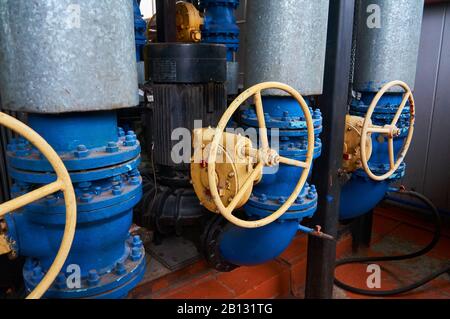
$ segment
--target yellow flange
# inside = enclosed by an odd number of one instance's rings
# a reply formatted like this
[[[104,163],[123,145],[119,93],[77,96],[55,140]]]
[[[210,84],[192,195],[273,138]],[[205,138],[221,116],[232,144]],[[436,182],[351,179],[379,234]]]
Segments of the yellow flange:
[[[199,12],[192,3],[180,1],[176,3],[176,16],[177,34],[177,38],[178,42],[201,42],[201,25],[203,25],[203,18],[201,17]]]
[[[233,101],[220,120],[217,127],[214,132],[214,136],[210,144],[210,150],[207,158],[208,184],[211,198],[220,213],[229,221],[238,226],[246,228],[255,228],[264,226],[274,221],[287,211],[294,202],[300,193],[307,179],[311,166],[314,148],[314,130],[312,118],[308,106],[302,96],[295,90],[291,87],[285,84],[276,82],[264,82],[256,85],[246,90]],[[245,180],[238,183],[239,187],[230,200],[230,196],[225,204],[222,198],[220,184],[221,178],[217,178],[221,173],[217,171],[218,165],[216,165],[217,157],[224,135],[223,131],[234,113],[246,100],[254,95],[254,101],[259,127],[259,134],[261,145],[260,149],[247,148],[245,151],[246,155],[252,157],[255,164],[252,169],[248,170],[245,175]],[[306,120],[308,144],[305,162],[294,160],[280,156],[276,151],[270,148],[268,140],[267,130],[265,122],[261,91],[267,89],[278,89],[287,92],[297,100],[302,110]],[[240,205],[248,199],[248,195],[251,191],[253,184],[260,179],[263,167],[279,165],[280,163],[304,168],[297,184],[292,193],[281,207],[271,215],[259,220],[251,221],[243,220],[233,215],[233,211]]]
[[[0,234],[0,255],[8,254],[12,252],[12,249],[10,241],[7,237],[6,234]]]
[[[361,144],[361,136],[364,118],[357,116],[346,115],[346,123],[344,139],[343,162],[342,167],[345,172],[350,173],[362,167],[361,154],[360,150]],[[370,136],[366,140],[366,153],[370,159],[372,151],[372,140]]]
[[[412,92],[408,85],[401,81],[393,81],[386,84],[376,95],[370,105],[365,118],[361,134],[361,145],[366,145],[367,139],[372,133],[379,133],[387,136],[390,168],[388,172],[380,176],[373,174],[369,167],[368,161],[370,156],[366,151],[366,147],[360,147],[361,159],[364,170],[369,177],[376,181],[382,181],[388,179],[399,168],[405,157],[411,143],[414,130],[415,118],[415,104]],[[397,86],[402,87],[405,91],[402,101],[391,123],[382,127],[380,126],[373,125],[371,119],[374,110],[382,96],[390,89]],[[400,134],[400,129],[396,126],[399,120],[407,101],[409,101],[410,105],[409,109],[410,113],[408,134],[402,148],[397,157],[395,161],[394,146],[394,138]]]
[[[229,133],[224,133],[219,144],[216,162],[216,181],[219,191],[219,195],[223,204],[226,205],[231,202],[243,185],[246,180],[254,170],[252,157],[248,156],[247,151],[252,148],[252,143],[250,139],[242,136]],[[220,213],[213,200],[209,185],[208,170],[208,158],[211,144],[215,130],[211,128],[195,129],[194,132],[193,140],[194,154],[191,165],[191,176],[194,189],[202,205],[211,212]],[[249,187],[235,208],[241,208],[248,200],[251,194],[252,187]],[[260,177],[263,172],[260,171]]]
[[[47,142],[32,129],[16,119],[6,114],[0,112],[0,124],[21,135],[37,148],[49,162],[53,168],[57,177],[56,181],[52,183],[39,188],[33,191],[4,203],[0,204],[0,219],[6,215],[34,201],[41,199],[58,191],[63,191],[66,209],[66,220],[64,232],[58,252],[50,268],[42,280],[28,296],[27,299],[38,299],[47,291],[61,270],[66,260],[73,241],[76,225],[76,200],[75,195],[70,177],[62,161],[57,154]]]
[[[192,3],[182,1],[176,2],[176,18],[177,38],[177,42],[201,42],[201,27],[203,24],[203,19],[198,11]],[[156,42],[156,13],[147,23],[147,35],[148,39],[152,42]]]

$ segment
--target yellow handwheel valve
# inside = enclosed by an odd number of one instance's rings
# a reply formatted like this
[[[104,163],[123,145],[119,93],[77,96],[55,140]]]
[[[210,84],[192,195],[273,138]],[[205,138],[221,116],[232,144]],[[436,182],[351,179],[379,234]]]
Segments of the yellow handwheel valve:
[[[415,115],[415,104],[412,92],[408,85],[401,81],[393,81],[386,84],[375,96],[368,109],[364,122],[361,134],[360,150],[362,166],[366,174],[372,179],[376,181],[382,181],[387,179],[392,176],[402,163],[407,153],[411,143],[414,131]],[[379,133],[387,136],[388,140],[389,164],[390,168],[389,171],[382,175],[376,175],[370,170],[368,162],[370,158],[366,152],[366,147],[367,137],[372,133]],[[390,89],[397,86],[402,87],[405,91],[402,101],[391,123],[382,127],[381,126],[373,125],[371,119],[374,110],[382,96]],[[408,100],[410,105],[409,109],[410,113],[408,134],[401,150],[395,161],[394,146],[394,138],[400,134],[400,129],[396,126]]]
[[[0,220],[7,214],[12,212],[35,201],[59,191],[63,191],[66,210],[65,227],[64,232],[58,252],[50,268],[41,281],[27,297],[29,299],[37,299],[43,296],[55,279],[61,270],[66,260],[74,238],[77,217],[76,208],[76,199],[72,183],[68,172],[59,156],[46,141],[27,125],[8,115],[0,112],[0,124],[19,134],[29,141],[38,149],[49,162],[55,171],[57,178],[55,182],[39,188],[33,191],[4,203],[0,204]]]
[[[298,92],[288,85],[277,82],[264,82],[256,85],[246,90],[233,101],[222,117],[214,131],[206,161],[201,168],[197,163],[191,164],[191,175],[194,177],[198,170],[202,168],[207,172],[207,178],[206,187],[211,204],[205,207],[212,211],[222,214],[228,221],[238,226],[246,228],[255,228],[264,226],[276,220],[288,210],[298,197],[307,179],[312,164],[314,148],[314,130],[312,117],[310,113],[309,108],[304,99]],[[261,91],[268,89],[276,89],[284,91],[296,99],[302,109],[307,125],[307,139],[308,143],[305,162],[280,156],[276,150],[270,148],[264,114]],[[237,185],[233,191],[232,195],[227,195],[223,189],[223,185],[217,185],[222,181],[223,163],[216,163],[218,154],[223,154],[223,136],[230,133],[223,133],[226,126],[234,113],[246,100],[254,95],[254,101],[259,127],[259,134],[261,145],[258,149],[254,149],[249,142],[242,142],[244,151],[237,151],[237,153],[244,153],[256,162],[238,178],[241,178],[233,185]],[[260,180],[264,166],[275,166],[280,164],[290,165],[303,168],[301,175],[295,188],[282,206],[270,215],[262,219],[249,221],[241,219],[233,215],[233,211],[244,204],[250,195],[254,183]],[[205,196],[194,180],[194,188],[199,199]],[[228,200],[223,200],[226,195]]]

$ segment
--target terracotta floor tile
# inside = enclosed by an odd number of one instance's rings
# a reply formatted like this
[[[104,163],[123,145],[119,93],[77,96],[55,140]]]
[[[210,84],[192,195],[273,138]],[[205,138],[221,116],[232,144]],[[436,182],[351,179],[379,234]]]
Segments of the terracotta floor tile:
[[[217,273],[217,280],[224,284],[236,293],[236,295],[240,295],[251,289],[272,278],[277,276],[281,273],[289,271],[288,266],[276,261],[271,261],[261,265],[250,267],[240,267],[230,272],[226,273]]]
[[[216,280],[212,277],[208,277],[208,278],[196,284],[189,283],[189,284],[173,290],[165,294],[161,294],[158,298],[165,299],[226,299],[233,298],[235,295],[226,287],[221,284]]]
[[[290,264],[294,264],[298,259],[304,258],[307,252],[308,237],[306,234],[300,233],[299,233],[288,247],[278,258]]]
[[[271,299],[283,296],[289,294],[290,290],[289,283],[289,273],[285,272],[281,274],[268,280],[240,295],[236,298],[243,299]]]

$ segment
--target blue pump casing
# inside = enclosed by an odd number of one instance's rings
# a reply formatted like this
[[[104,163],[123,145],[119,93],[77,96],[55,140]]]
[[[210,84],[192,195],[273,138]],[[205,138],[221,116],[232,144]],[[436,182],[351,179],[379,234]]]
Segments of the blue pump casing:
[[[116,112],[101,112],[69,113],[57,115],[28,114],[28,124],[48,141],[64,162],[72,179],[77,200],[77,226],[74,240],[68,257],[60,274],[44,296],[50,298],[116,298],[125,297],[132,288],[141,280],[145,270],[145,252],[140,236],[131,236],[129,230],[132,223],[133,208],[142,198],[142,179],[137,168],[140,162],[140,145],[133,131],[125,132],[117,126]],[[63,196],[60,192],[28,205],[7,217],[8,235],[14,243],[14,250],[19,254],[27,257],[23,271],[26,290],[32,290],[39,282],[52,263],[60,244],[65,224],[65,210]],[[53,170],[46,159],[26,140],[19,138],[13,140],[8,146],[7,155],[10,174],[14,182],[11,196],[16,197],[56,180]],[[80,277],[80,285],[71,286],[70,281],[79,273]]]

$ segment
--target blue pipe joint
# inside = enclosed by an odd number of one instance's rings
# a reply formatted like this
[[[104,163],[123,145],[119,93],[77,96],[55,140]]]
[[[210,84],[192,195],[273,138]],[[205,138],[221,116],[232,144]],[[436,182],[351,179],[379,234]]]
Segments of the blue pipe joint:
[[[136,58],[137,62],[143,61],[143,50],[147,42],[146,33],[147,26],[145,21],[140,10],[139,4],[137,0],[130,0],[133,1],[134,17],[135,44],[136,50]]]
[[[363,170],[358,170],[353,173],[350,179],[341,189],[339,217],[342,220],[355,218],[365,214],[372,210],[385,196],[393,182],[404,177],[405,167],[405,163],[402,163],[398,170],[387,180],[378,182],[378,181],[371,180]],[[375,168],[370,166],[372,171],[377,175],[381,175],[385,171],[384,169],[380,171]]]
[[[222,234],[218,240],[220,244],[220,253],[225,260],[235,265],[244,266],[249,266],[261,264],[274,259],[282,253],[288,246],[297,232],[298,228],[298,220],[294,219],[282,221],[276,221],[263,227],[250,229],[238,227],[232,224],[228,223],[225,228]]]
[[[304,114],[297,101],[293,97],[267,96],[263,96],[262,100],[264,108],[264,114],[267,128],[280,129],[280,136],[307,136],[307,127]],[[311,100],[305,97],[305,101],[308,105],[313,119],[314,132],[317,137],[322,132],[322,115],[320,109],[313,110]],[[258,127],[258,120],[256,114],[255,109],[252,107],[243,111],[240,118],[242,123],[245,125],[253,127]]]
[[[206,43],[224,44],[227,48],[227,61],[234,61],[234,55],[239,48],[239,37],[240,31],[235,18],[234,12],[239,5],[239,0],[199,0],[199,9],[204,12],[204,24],[202,30],[202,41]]]
[[[83,113],[70,113],[54,115],[46,114],[28,114],[28,125],[41,135],[54,149],[62,159],[68,171],[78,171],[109,167],[129,161],[139,156],[141,149],[135,133],[131,131],[125,132],[117,126],[117,117],[115,112],[87,112]],[[8,164],[13,168],[19,170],[48,173],[53,171],[51,165],[35,147],[21,137],[11,141],[7,148]]]
[[[274,134],[279,134],[278,152],[282,156],[302,161],[306,161],[307,143],[307,128],[304,114],[297,101],[293,97],[263,96],[266,125],[268,129],[269,141],[272,148],[277,148],[272,138]],[[279,208],[290,195],[294,189],[303,171],[302,168],[282,164],[276,167],[264,167],[262,180],[254,187],[253,192],[245,208],[247,215],[262,218],[268,216]],[[306,183],[295,203],[280,219],[287,218],[295,218],[301,220],[314,214],[317,204],[317,193],[314,185],[310,185]],[[310,106],[310,111],[313,115],[315,137],[313,160],[318,158],[321,153],[322,143],[318,136],[322,130],[322,118],[319,108],[314,111]],[[258,123],[254,109],[250,108],[241,113],[241,123],[257,128]],[[306,98],[308,105],[312,105],[312,101]],[[277,129],[273,133],[271,129]]]
[[[140,238],[130,236],[129,231],[132,222],[133,208],[142,198],[142,179],[138,170],[140,159],[140,145],[133,131],[124,132],[118,125],[115,112],[88,112],[56,115],[28,114],[28,124],[48,141],[65,163],[71,177],[77,201],[77,226],[74,240],[68,257],[61,273],[45,295],[49,298],[115,298],[124,297],[142,278],[145,268],[145,252]],[[31,291],[40,280],[52,263],[59,247],[65,226],[65,210],[63,194],[59,192],[24,207],[7,217],[9,235],[18,254],[27,257],[23,272],[26,288]],[[12,189],[12,197],[17,197],[57,179],[53,170],[46,159],[32,146],[20,137],[10,144],[7,151],[9,170],[14,181]],[[79,285],[71,285],[75,275],[79,277]],[[73,273],[74,266],[78,270]]]

